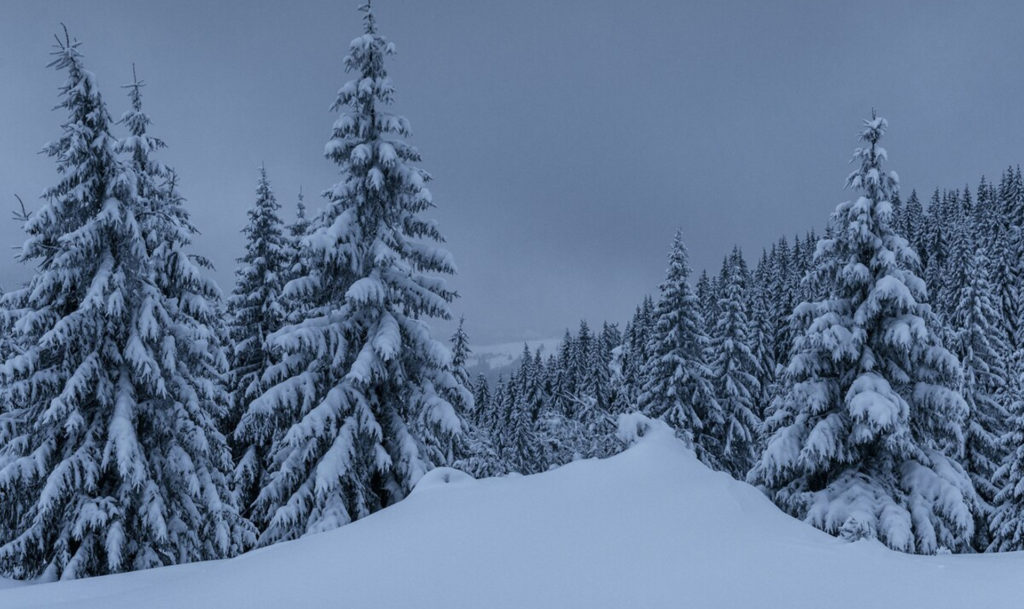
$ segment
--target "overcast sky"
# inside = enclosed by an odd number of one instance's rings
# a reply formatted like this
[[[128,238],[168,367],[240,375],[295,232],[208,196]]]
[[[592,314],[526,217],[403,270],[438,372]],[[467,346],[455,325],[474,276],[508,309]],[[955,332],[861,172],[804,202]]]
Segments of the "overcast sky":
[[[458,264],[456,314],[464,314],[474,343],[556,336],[580,319],[625,321],[643,294],[657,292],[674,228],[682,227],[695,268],[716,270],[732,242],[741,245],[750,260],[779,236],[821,226],[835,205],[849,196],[842,188],[860,122],[875,106],[891,123],[886,145],[905,190],[961,186],[1024,161],[1024,4],[1017,2],[679,2],[527,0],[487,1],[377,0],[379,27],[399,48],[388,68],[397,88],[397,109],[410,120],[438,208],[435,212]],[[53,161],[37,152],[58,134],[63,114],[51,111],[64,76],[45,68],[60,21],[77,37],[115,118],[127,107],[121,84],[130,80],[132,61],[146,82],[145,103],[155,133],[170,145],[163,158],[177,169],[201,235],[194,248],[214,260],[221,289],[230,291],[247,207],[254,202],[257,167],[264,162],[289,222],[300,185],[311,207],[319,207],[319,193],[338,179],[336,169],[322,154],[334,116],[327,110],[345,76],[341,62],[350,40],[361,32],[356,0],[301,2],[177,0],[173,2],[5,0],[0,37],[0,210],[15,207],[15,192],[37,207],[39,194],[56,180]],[[26,276],[11,253],[0,266],[0,279],[6,286]],[[0,247],[15,246],[24,239],[14,222],[0,222]]]

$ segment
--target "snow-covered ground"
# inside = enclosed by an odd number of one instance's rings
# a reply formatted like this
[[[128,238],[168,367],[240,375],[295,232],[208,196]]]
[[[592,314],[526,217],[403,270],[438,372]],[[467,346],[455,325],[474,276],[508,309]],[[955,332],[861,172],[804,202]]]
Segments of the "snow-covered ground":
[[[755,489],[704,467],[670,435],[653,433],[625,453],[606,460],[581,461],[541,475],[475,481],[448,470],[430,474],[407,500],[344,528],[250,553],[240,558],[71,582],[0,589],[0,608],[65,607],[83,609],[189,608],[274,609],[341,607],[517,609],[614,608],[883,608],[1019,608],[1024,601],[1024,554],[917,557],[893,552],[874,542],[843,543],[783,514]]]

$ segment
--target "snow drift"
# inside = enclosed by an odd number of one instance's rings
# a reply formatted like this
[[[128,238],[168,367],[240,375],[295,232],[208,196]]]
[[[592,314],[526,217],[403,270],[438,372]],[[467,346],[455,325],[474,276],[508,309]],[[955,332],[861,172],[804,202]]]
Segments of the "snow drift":
[[[891,552],[875,542],[843,543],[781,513],[758,490],[706,468],[672,435],[655,431],[613,459],[580,461],[544,474],[475,481],[451,469],[434,473],[404,502],[343,528],[250,553],[239,558],[61,583],[0,588],[0,608],[67,607],[105,609],[165,608],[272,609],[336,607],[503,608],[739,607],[834,608],[891,607],[1019,607],[1024,593],[1024,554],[915,556]]]

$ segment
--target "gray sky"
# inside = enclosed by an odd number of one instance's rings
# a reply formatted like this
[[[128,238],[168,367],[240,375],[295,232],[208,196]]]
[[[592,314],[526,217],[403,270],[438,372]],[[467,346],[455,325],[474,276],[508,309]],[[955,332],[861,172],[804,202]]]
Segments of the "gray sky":
[[[473,342],[488,343],[558,335],[580,319],[625,321],[643,294],[657,291],[673,231],[682,226],[695,268],[716,268],[732,243],[739,243],[751,259],[779,236],[821,226],[836,203],[849,197],[842,189],[860,120],[875,106],[890,122],[890,166],[900,174],[904,190],[962,186],[1024,161],[1024,4],[1017,2],[894,2],[468,1],[377,0],[379,27],[399,48],[388,69],[397,86],[397,110],[408,117],[432,182],[438,220],[459,265],[455,314],[465,314]],[[173,2],[5,0],[0,34],[0,209],[15,207],[14,192],[36,207],[39,193],[56,180],[53,162],[36,151],[58,135],[62,114],[51,111],[64,76],[44,67],[61,20],[76,37],[116,119],[128,105],[119,85],[129,81],[133,60],[146,83],[145,100],[156,134],[170,145],[162,158],[177,168],[201,235],[195,249],[213,259],[224,292],[231,290],[234,258],[241,254],[244,212],[254,199],[257,166],[263,161],[290,222],[300,185],[312,208],[338,175],[321,153],[334,116],[327,110],[345,77],[341,62],[350,40],[361,32],[356,0],[303,2],[177,0]],[[0,222],[0,247],[15,246],[24,239],[14,222]],[[13,262],[0,264],[0,281],[7,285],[26,275]]]

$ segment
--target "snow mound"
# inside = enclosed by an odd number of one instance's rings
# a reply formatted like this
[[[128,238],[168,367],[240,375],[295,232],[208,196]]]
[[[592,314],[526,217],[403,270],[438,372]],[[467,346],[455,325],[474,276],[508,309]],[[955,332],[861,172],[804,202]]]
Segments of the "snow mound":
[[[428,491],[447,486],[464,484],[475,481],[474,477],[467,473],[457,469],[448,467],[440,467],[432,470],[421,477],[410,495]]]
[[[912,556],[893,552],[874,542],[845,543],[784,515],[755,488],[703,467],[682,443],[633,417],[634,430],[647,429],[635,446],[614,458],[580,461],[539,475],[468,481],[450,470],[428,477],[424,489],[445,486],[444,492],[416,492],[405,501],[341,529],[256,551],[237,558],[85,580],[0,589],[0,608],[136,609],[144,608],[291,609],[334,607],[540,609],[641,607],[645,609],[781,607],[788,609],[899,607],[1016,609],[1024,596],[1024,554]]]
[[[636,411],[619,415],[617,423],[617,437],[628,446],[633,446],[645,438],[650,442],[655,441],[664,442],[668,439],[676,439],[673,430],[662,420],[652,419]]]

